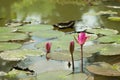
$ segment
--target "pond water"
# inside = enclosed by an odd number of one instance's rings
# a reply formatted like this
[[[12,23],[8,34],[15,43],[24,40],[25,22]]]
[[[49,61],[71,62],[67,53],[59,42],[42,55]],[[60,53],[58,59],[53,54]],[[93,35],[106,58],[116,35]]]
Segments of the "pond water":
[[[107,18],[112,17],[120,17],[120,4],[119,0],[118,1],[118,2],[114,0],[109,1],[105,0],[97,1],[98,0],[93,0],[86,2],[87,0],[86,1],[72,0],[65,1],[65,0],[24,0],[17,1],[19,0],[10,0],[6,2],[5,0],[0,0],[0,27],[6,26],[6,24],[11,23],[16,21],[19,22],[31,22],[32,25],[41,24],[48,24],[52,25],[58,23],[63,23],[67,21],[74,21],[76,22],[75,29],[71,29],[76,31],[80,28],[78,26],[85,28],[85,26],[89,26],[86,28],[93,28],[102,27],[106,28],[115,29],[119,31],[120,33],[120,20],[118,21],[114,21]],[[46,62],[45,57],[28,57],[25,62],[28,64],[29,64],[30,69],[33,69],[36,73],[40,73],[48,71],[57,70],[71,70],[71,68],[68,68],[68,62],[66,61],[57,61],[53,60],[47,61]],[[49,41],[48,40],[48,39],[36,37],[37,36],[33,36],[30,38],[36,42],[33,43],[29,42],[25,42],[23,46],[20,48],[25,49],[38,49],[34,47],[36,46],[35,45],[41,42]],[[12,66],[18,62],[13,62],[11,63],[0,60],[1,64],[0,65],[4,67],[0,67],[0,71],[4,71],[8,72]],[[96,75],[95,78],[95,80],[106,80],[110,79],[110,80],[114,79],[114,77],[112,77],[112,79],[101,76]],[[79,73],[79,68],[78,70],[80,63],[77,61],[75,61],[75,65],[78,67],[75,67],[77,73],[78,71]],[[89,64],[89,59],[88,62],[86,58],[85,57],[84,62],[87,63],[83,66],[85,66]],[[71,31],[71,30],[67,29],[67,31],[63,29],[63,30],[60,31],[67,32]],[[53,67],[57,65],[60,67],[53,68]],[[5,70],[6,68],[5,67],[11,67],[6,70]],[[19,68],[21,65],[18,64]],[[115,78],[116,79],[114,80],[118,80],[118,78]],[[21,62],[20,64],[25,64]],[[3,65],[7,65],[8,66],[3,66]],[[36,65],[35,66],[35,67],[32,66]],[[47,67],[48,65],[49,67],[49,68]],[[9,65],[10,64],[11,64],[13,65]]]

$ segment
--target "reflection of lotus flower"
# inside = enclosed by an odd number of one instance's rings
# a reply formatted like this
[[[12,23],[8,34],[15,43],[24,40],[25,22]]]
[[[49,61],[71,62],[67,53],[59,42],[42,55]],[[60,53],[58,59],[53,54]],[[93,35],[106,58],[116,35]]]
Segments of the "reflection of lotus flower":
[[[49,60],[50,58],[49,56],[48,58],[48,53],[50,53],[51,48],[51,44],[52,43],[48,42],[45,44],[46,50],[46,59]]]
[[[81,49],[81,72],[83,72],[83,46],[86,41],[86,39],[89,37],[85,35],[87,34],[84,32],[80,32],[82,33],[79,33],[77,40],[75,36],[75,40],[76,40],[79,45],[80,43]]]
[[[69,49],[71,54],[72,62],[72,66],[73,72],[74,74],[74,59],[73,55],[74,49],[74,41],[71,41],[70,44],[69,48],[70,47]]]

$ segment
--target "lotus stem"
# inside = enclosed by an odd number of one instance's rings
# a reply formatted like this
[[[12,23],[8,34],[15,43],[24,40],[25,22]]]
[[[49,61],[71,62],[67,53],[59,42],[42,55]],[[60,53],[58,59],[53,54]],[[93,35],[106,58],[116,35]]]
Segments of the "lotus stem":
[[[73,74],[75,70],[74,65],[74,59],[73,54],[71,54],[72,62],[72,66]]]
[[[82,74],[83,72],[83,45],[81,45],[81,70],[80,68]]]

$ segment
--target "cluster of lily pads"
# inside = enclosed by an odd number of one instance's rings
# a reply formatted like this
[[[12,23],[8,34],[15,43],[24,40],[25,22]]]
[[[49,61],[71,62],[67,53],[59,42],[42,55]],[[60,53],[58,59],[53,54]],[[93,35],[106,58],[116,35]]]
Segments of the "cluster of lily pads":
[[[69,44],[72,40],[75,41],[74,36],[77,36],[78,34],[79,33],[74,33],[68,34],[56,30],[52,30],[53,27],[49,25],[36,25],[32,26],[26,25],[25,26],[15,27],[0,27],[0,52],[0,58],[3,60],[12,62],[15,61],[20,61],[20,62],[25,60],[30,56],[37,56],[41,57],[42,56],[46,56],[45,43],[49,41],[50,42],[52,43],[51,51],[49,55],[50,59],[56,61],[60,61],[71,62],[71,55],[69,51]],[[94,59],[89,65],[84,67],[88,70],[88,71],[98,75],[109,76],[120,76],[120,67],[119,62],[114,64],[106,62],[95,62],[95,60],[98,60],[94,58],[98,57],[102,57],[101,56],[106,58],[107,57],[115,56],[116,59],[119,60],[120,50],[119,51],[120,43],[120,35],[119,35],[117,30],[109,29],[104,29],[98,28],[100,29],[87,29],[86,32],[89,37],[83,47],[83,51],[84,51],[83,57],[91,60],[91,58]],[[45,67],[41,65],[37,68],[38,65],[35,62],[34,64],[32,63],[35,67],[34,67],[29,64],[29,67],[27,63],[22,64],[16,64],[23,67],[24,66],[23,70],[18,70],[13,68],[11,71],[6,72],[2,71],[1,70],[0,75],[3,79],[5,78],[9,78],[13,80],[21,79],[24,80],[35,80],[40,79],[42,80],[49,79],[50,76],[54,76],[50,79],[55,80],[59,79],[62,80],[78,80],[79,77],[82,80],[94,80],[94,78],[90,75],[83,73],[69,74],[72,72],[69,70],[54,70],[46,72],[40,73],[40,71],[36,72],[39,74],[35,75],[31,74],[31,72],[28,70],[32,70],[35,72],[38,70],[34,70],[37,69],[39,70],[40,67]],[[35,45],[36,49],[23,49],[21,48],[24,43],[27,39],[28,43],[31,38],[31,36],[35,36],[41,38],[45,38],[46,40]],[[74,60],[77,61],[81,60],[80,50],[80,46],[75,42],[75,47],[73,55],[74,55]],[[47,67],[48,69],[51,61],[46,61],[41,60],[45,63],[43,64],[48,66]],[[30,62],[32,62],[32,60],[27,60]],[[56,64],[54,67],[58,67]],[[29,71],[25,71],[25,69],[29,69],[27,70]],[[39,63],[40,63],[40,61],[36,62]],[[32,43],[35,42],[34,40]],[[117,54],[117,59],[116,57]],[[26,65],[26,64],[27,64],[27,68]]]

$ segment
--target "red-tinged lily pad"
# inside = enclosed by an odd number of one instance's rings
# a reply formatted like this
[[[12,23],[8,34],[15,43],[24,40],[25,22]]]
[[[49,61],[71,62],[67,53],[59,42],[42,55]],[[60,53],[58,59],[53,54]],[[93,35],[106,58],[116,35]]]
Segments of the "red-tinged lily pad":
[[[0,43],[0,51],[11,50],[20,48],[22,45],[17,43],[4,42]]]
[[[104,62],[95,62],[97,63],[93,63],[92,65],[87,66],[88,71],[90,71],[90,72],[98,75],[109,76],[120,76],[120,72],[116,69],[112,67],[114,66]]]

